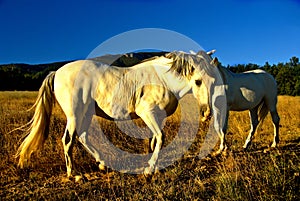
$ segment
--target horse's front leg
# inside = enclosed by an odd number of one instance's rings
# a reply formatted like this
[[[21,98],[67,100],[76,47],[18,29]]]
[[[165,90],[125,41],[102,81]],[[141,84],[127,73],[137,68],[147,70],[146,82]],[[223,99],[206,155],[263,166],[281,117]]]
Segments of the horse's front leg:
[[[244,145],[243,146],[244,149],[247,149],[251,143],[253,136],[254,135],[259,124],[258,115],[258,107],[255,108],[250,110],[249,115],[250,116],[251,128],[247,138]]]
[[[214,153],[213,155],[218,155],[222,153],[226,154],[227,148],[225,136],[226,134],[228,122],[229,111],[227,111],[224,124],[223,126],[219,124],[221,123],[217,121],[217,118],[214,119],[215,128],[218,134],[220,139],[220,143],[219,150]]]
[[[153,111],[151,110],[149,111],[145,110],[142,112],[138,112],[137,110],[137,113],[143,120],[153,133],[153,138],[151,142],[151,148],[153,151],[153,152],[152,156],[148,162],[149,166],[150,167],[145,168],[144,173],[145,175],[149,175],[150,174],[154,171],[155,167],[155,165],[158,159],[158,155],[160,150],[162,146],[162,133],[156,119]],[[154,145],[155,143],[155,147]]]
[[[225,137],[225,132],[223,130],[219,130],[221,131],[218,131],[218,134],[220,139],[220,143],[219,150],[214,153],[213,152],[213,156],[216,156],[221,154],[222,153],[226,154],[227,148]]]
[[[153,138],[151,142],[151,148],[154,149],[151,159],[148,161],[149,167],[145,168],[144,173],[146,175],[148,175],[154,171],[156,163],[158,159],[158,155],[160,150],[162,146],[162,133],[160,132],[155,134],[154,134]],[[154,148],[154,144],[156,142],[155,146]]]

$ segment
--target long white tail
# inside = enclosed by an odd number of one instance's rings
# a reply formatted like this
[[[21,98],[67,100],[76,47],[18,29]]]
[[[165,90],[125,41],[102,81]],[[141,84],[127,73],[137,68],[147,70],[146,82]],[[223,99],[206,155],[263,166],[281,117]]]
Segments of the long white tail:
[[[25,164],[29,162],[30,157],[33,152],[39,150],[41,148],[48,136],[49,130],[49,126],[52,109],[56,101],[54,93],[53,83],[54,83],[55,72],[51,72],[44,80],[39,90],[39,93],[36,101],[32,108],[36,107],[35,108],[35,112],[33,117],[27,125],[29,126],[27,135],[26,137],[18,149],[15,157],[19,157],[19,161],[18,165],[22,168]]]

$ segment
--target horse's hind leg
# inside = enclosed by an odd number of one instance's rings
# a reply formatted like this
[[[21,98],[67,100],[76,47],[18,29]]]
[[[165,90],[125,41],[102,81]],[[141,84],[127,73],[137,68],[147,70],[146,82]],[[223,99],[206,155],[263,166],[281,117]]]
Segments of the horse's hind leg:
[[[95,158],[97,163],[99,163],[99,168],[100,170],[104,170],[105,168],[104,160],[103,162],[100,158],[100,154],[99,152],[93,145],[89,140],[88,137],[88,130],[90,126],[92,118],[92,114],[91,114],[88,112],[83,119],[82,124],[80,131],[78,135],[79,135],[79,140],[88,152]]]
[[[104,161],[101,161],[99,152],[88,139],[88,135],[89,135],[88,131],[90,127],[93,115],[95,114],[95,102],[91,101],[91,102],[85,104],[79,105],[82,107],[77,107],[76,113],[78,118],[76,119],[78,120],[76,129],[79,138],[78,139],[88,152],[95,158],[97,163],[101,163],[99,165],[100,170],[103,170],[105,166],[104,165]]]
[[[274,135],[273,142],[271,146],[271,147],[275,148],[279,142],[279,125],[280,119],[276,109],[270,112],[271,114],[273,124],[274,128]]]
[[[247,138],[244,145],[243,146],[244,149],[247,149],[251,143],[253,136],[255,133],[259,123],[258,116],[258,107],[255,108],[250,110],[249,113],[251,125],[251,128]]]
[[[278,114],[276,106],[277,104],[277,95],[276,95],[272,97],[267,99],[266,102],[267,108],[269,109],[271,116],[274,128],[274,134],[273,143],[271,145],[272,148],[275,148],[279,142],[279,128],[280,118]]]
[[[75,135],[75,129],[76,125],[75,120],[74,118],[70,118],[69,120],[68,118],[67,124],[64,135],[63,134],[62,141],[63,145],[67,171],[67,176],[70,177],[72,176],[72,164],[73,166],[72,150],[74,145]]]

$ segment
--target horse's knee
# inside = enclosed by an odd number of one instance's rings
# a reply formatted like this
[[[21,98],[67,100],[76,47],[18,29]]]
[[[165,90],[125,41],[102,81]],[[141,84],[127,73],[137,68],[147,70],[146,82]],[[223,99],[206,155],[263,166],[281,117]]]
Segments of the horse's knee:
[[[152,151],[154,151],[154,150],[157,145],[158,149],[161,149],[162,143],[162,134],[157,134],[155,135],[154,135],[151,141],[150,148],[151,146]]]

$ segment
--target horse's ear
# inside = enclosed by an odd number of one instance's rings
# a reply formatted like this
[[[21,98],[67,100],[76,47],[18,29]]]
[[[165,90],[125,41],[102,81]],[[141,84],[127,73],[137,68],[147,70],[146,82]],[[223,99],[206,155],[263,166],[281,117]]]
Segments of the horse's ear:
[[[214,57],[210,63],[212,65],[216,67],[219,65],[219,61],[218,60],[216,56],[215,59]]]
[[[216,50],[214,49],[206,53],[209,55],[210,56],[216,52]]]
[[[205,51],[201,50],[197,52],[196,55],[200,55],[201,57],[201,54],[205,53],[203,52]]]

